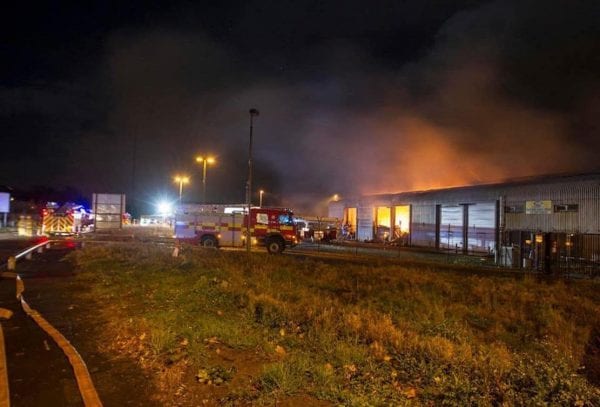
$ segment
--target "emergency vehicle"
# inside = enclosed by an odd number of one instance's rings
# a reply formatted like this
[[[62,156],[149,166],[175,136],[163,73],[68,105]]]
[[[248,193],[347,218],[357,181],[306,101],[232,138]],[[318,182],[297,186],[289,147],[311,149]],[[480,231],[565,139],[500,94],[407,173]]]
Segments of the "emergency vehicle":
[[[88,223],[89,215],[85,209],[80,205],[70,203],[66,203],[60,206],[54,202],[48,202],[46,206],[42,211],[42,234],[51,235],[69,235],[76,234],[82,231]]]
[[[295,220],[297,225],[299,240],[307,239],[327,242],[338,239],[338,231],[342,230],[339,219],[338,218],[303,215],[295,218]]]
[[[228,210],[227,213],[219,208],[212,210],[205,208],[202,204],[195,208],[185,205],[175,211],[175,238],[181,241],[186,241],[208,247],[242,247],[246,246],[247,222],[247,210],[240,206],[237,210]],[[269,253],[282,253],[286,247],[291,247],[297,244],[297,232],[292,212],[287,208],[253,207],[250,211],[250,236],[252,245],[266,246]]]

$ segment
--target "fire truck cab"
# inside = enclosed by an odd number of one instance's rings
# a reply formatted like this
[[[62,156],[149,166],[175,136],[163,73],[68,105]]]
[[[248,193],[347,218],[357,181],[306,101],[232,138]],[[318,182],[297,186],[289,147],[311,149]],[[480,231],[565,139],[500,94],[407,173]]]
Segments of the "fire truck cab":
[[[181,208],[176,211],[175,228],[175,238],[179,240],[199,244],[205,247],[242,247],[246,245],[248,218],[244,210],[240,206],[239,211],[228,212],[204,210],[207,208],[200,207],[196,210],[189,208]],[[281,208],[253,207],[250,211],[250,236],[252,245],[265,246],[269,253],[282,253],[286,247],[293,247],[297,242],[296,226],[293,218],[293,214],[289,209]]]

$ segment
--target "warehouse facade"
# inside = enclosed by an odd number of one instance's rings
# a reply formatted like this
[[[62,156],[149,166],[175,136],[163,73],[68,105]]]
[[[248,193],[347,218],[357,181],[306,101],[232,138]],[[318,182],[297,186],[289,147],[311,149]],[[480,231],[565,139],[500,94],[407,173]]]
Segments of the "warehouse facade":
[[[600,173],[579,175],[546,176],[524,179],[503,183],[424,191],[362,196],[329,203],[329,216],[341,218],[351,237],[361,241],[394,241],[404,245],[468,254],[473,253],[494,255],[496,263],[510,267],[529,268],[547,272],[572,268],[595,273],[600,266]]]

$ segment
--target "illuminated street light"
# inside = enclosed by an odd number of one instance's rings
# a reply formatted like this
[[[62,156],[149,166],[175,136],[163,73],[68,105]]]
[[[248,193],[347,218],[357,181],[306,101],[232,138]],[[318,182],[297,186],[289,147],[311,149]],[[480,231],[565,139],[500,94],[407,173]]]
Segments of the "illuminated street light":
[[[332,196],[334,202],[337,202],[339,200],[339,196],[338,194],[334,194],[333,197]]]
[[[174,177],[174,182],[179,183],[179,203],[181,203],[182,199],[183,186],[184,184],[188,184],[190,180],[190,178],[186,176],[182,176],[178,175]]]
[[[261,189],[259,192],[259,207],[262,207],[263,197],[263,195],[265,191]]]
[[[202,185],[203,193],[202,195],[203,199],[203,203],[206,203],[206,184],[207,168],[207,164],[212,164],[216,163],[216,159],[213,157],[205,157],[200,156],[196,157],[196,162],[204,164],[203,165],[203,170]]]
[[[246,237],[246,242],[247,252],[250,253],[251,249],[251,238],[250,231],[251,223],[250,219],[251,209],[252,185],[252,158],[253,136],[253,121],[254,117],[259,115],[259,111],[254,108],[249,109],[250,119],[250,132],[249,143],[248,166],[248,179],[246,187],[246,201],[248,212],[246,230],[247,228]]]

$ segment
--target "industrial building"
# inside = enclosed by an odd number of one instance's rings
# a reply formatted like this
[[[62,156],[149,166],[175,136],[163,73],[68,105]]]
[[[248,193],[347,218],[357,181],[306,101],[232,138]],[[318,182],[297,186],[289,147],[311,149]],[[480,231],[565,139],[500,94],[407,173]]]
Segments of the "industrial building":
[[[503,183],[470,186],[433,190],[372,195],[341,199],[329,204],[329,216],[342,219],[349,237],[362,241],[393,241],[403,245],[467,254],[490,254],[497,263],[508,267],[529,268],[547,272],[574,269],[595,274],[600,269],[600,173],[592,174],[549,176],[521,179]]]

